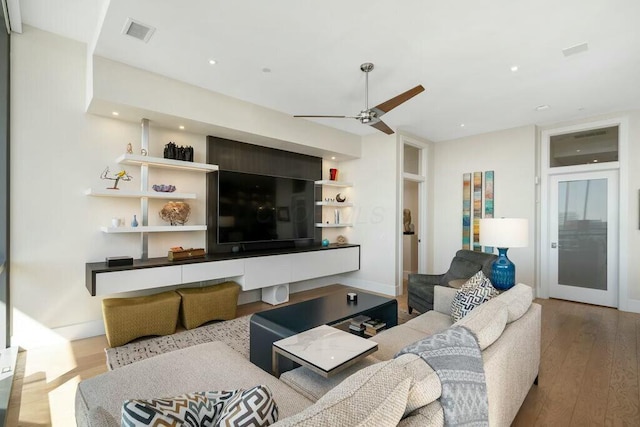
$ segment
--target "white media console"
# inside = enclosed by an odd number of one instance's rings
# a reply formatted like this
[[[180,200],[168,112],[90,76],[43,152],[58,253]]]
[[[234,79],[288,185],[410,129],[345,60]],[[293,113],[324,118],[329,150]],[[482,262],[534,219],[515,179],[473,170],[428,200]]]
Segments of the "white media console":
[[[136,260],[132,266],[109,267],[103,262],[86,264],[87,275],[86,286],[92,296],[97,296],[150,289],[222,279],[234,280],[241,285],[243,291],[259,289],[263,289],[263,300],[272,304],[283,302],[283,285],[301,281],[359,270],[360,266],[360,245],[332,245],[328,247],[295,248],[250,253],[210,255],[205,258],[183,261],[169,261],[165,258],[155,258],[144,261]]]

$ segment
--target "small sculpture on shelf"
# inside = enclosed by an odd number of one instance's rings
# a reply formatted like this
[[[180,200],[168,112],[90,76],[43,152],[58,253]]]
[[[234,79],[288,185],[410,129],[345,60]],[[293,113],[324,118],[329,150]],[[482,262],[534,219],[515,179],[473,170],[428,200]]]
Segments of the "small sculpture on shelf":
[[[153,186],[152,184],[152,189],[157,192],[173,192],[177,189],[174,185],[168,184],[154,184]]]
[[[107,189],[120,190],[117,188],[118,184],[121,180],[124,181],[131,181],[132,177],[127,174],[126,170],[122,170],[114,175],[109,177],[110,171],[108,165],[101,174],[100,177],[102,179],[111,180],[115,181],[112,187],[107,187]]]
[[[126,153],[129,154],[133,154],[133,152],[132,143],[128,143],[126,149]]]
[[[188,220],[190,213],[190,206],[185,202],[176,202],[170,201],[164,205],[159,214],[160,218],[171,223],[172,226],[179,225],[184,225]]]
[[[173,159],[177,160],[193,162],[194,160],[194,151],[193,147],[189,146],[177,146],[174,142],[170,142],[165,145],[163,156],[167,159]]]
[[[341,196],[341,193],[338,193],[335,198],[336,201],[340,203],[342,203],[346,201],[346,196]]]
[[[404,209],[403,212],[403,232],[406,234],[413,234],[414,232],[414,225],[410,222],[412,221],[411,217],[411,213],[410,209]]]

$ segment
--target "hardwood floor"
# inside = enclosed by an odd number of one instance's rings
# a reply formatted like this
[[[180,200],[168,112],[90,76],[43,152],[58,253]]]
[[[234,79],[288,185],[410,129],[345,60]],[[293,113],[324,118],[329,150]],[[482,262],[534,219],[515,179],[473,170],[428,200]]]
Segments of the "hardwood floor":
[[[541,367],[538,386],[533,386],[514,422],[514,426],[640,426],[640,314],[625,313],[612,309],[551,299],[535,301],[543,306],[542,317]],[[6,426],[75,426],[74,409],[75,390],[79,381],[106,371],[104,348],[108,345],[104,335],[65,344],[20,352],[7,418]],[[292,294],[290,304],[345,289],[340,284],[324,288]],[[238,306],[238,317],[273,307],[265,303],[257,302]],[[400,308],[407,309],[406,294],[397,298]]]

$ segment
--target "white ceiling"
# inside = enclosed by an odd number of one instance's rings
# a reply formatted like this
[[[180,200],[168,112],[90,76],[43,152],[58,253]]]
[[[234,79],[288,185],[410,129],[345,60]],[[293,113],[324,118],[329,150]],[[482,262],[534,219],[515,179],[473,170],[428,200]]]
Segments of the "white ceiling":
[[[530,124],[545,124],[640,107],[640,0],[495,0],[487,3],[474,0],[404,0],[400,2],[376,0],[273,1],[257,0],[20,0],[23,23],[89,43],[97,36],[96,54],[289,114],[319,114],[354,115],[364,108],[364,76],[358,67],[369,60],[377,66],[370,76],[369,105],[375,105],[421,83],[427,90],[384,116],[383,120],[391,127],[437,141]],[[148,44],[120,33],[128,17],[157,28]],[[364,136],[379,131],[349,119],[326,119],[320,123]],[[589,51],[565,58],[561,50],[587,41]],[[535,111],[536,105],[550,105],[548,110]],[[219,61],[215,66],[207,64],[210,58]],[[512,73],[513,64],[520,68]]]

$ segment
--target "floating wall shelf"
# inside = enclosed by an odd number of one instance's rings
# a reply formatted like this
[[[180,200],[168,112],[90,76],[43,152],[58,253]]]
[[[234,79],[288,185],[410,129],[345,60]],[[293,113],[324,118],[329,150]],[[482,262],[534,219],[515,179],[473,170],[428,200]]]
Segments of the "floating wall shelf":
[[[353,203],[347,202],[335,202],[317,201],[315,204],[318,206],[342,207],[353,207]]]
[[[315,182],[316,185],[330,186],[337,187],[352,187],[353,185],[352,183],[348,182],[344,182],[329,180],[320,180]]]
[[[101,231],[108,234],[136,233],[149,232],[179,232],[202,231],[208,230],[206,225],[186,225],[184,226],[149,226],[127,227],[101,227]]]
[[[133,154],[124,154],[117,158],[116,162],[120,164],[139,165],[137,166],[146,165],[153,167],[186,170],[204,172],[218,171],[218,166],[209,164],[198,163],[176,160],[152,157]]]
[[[135,191],[119,189],[118,190],[110,189],[98,189],[90,188],[85,190],[84,194],[89,196],[106,197],[137,198],[145,197],[155,199],[169,199],[173,200],[194,199],[196,198],[196,193],[190,193],[167,192],[145,191]]]

